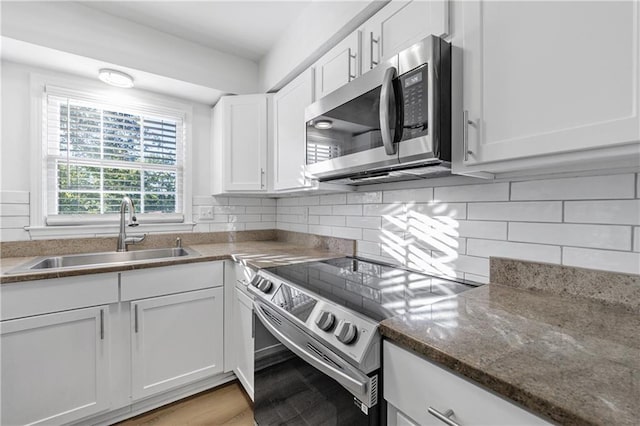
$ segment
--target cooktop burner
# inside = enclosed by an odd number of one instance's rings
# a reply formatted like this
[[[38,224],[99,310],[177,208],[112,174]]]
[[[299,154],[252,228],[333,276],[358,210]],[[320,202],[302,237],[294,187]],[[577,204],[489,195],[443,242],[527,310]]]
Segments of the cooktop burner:
[[[475,285],[449,279],[436,277],[388,265],[350,257],[267,268],[266,271],[321,296],[335,303],[352,309],[377,321],[397,315],[408,313],[418,313],[438,301],[468,290]]]

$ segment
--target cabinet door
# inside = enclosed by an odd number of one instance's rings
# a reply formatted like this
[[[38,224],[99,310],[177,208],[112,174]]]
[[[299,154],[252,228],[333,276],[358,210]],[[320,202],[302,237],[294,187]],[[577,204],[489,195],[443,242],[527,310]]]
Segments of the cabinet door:
[[[1,322],[0,340],[2,351],[1,369],[2,381],[1,423],[7,425],[30,424],[63,424],[109,409],[109,350],[110,340],[108,324],[108,306],[98,306]]]
[[[223,140],[224,162],[222,166],[224,170],[224,191],[266,191],[267,143],[267,100],[265,95],[243,95],[226,97],[222,100],[223,104]]]
[[[555,2],[523,1],[511,2],[475,1],[461,3],[463,62],[463,108],[469,119],[460,119],[460,124],[465,123],[468,147],[465,163],[472,164],[599,148],[630,143],[640,139],[640,87],[638,26],[640,21],[638,2],[579,1]]]
[[[309,68],[294,80],[278,92],[274,97],[274,189],[279,190],[300,188],[307,186],[307,181],[304,176],[306,133],[304,113],[306,107],[314,101],[314,68]]]
[[[344,39],[315,63],[316,89],[316,98],[320,98],[335,90],[359,76],[360,62],[359,48],[360,44],[360,31],[356,31]]]
[[[132,395],[134,400],[142,398],[222,372],[223,344],[223,288],[215,288],[135,301],[131,303],[132,373]]]
[[[254,395],[254,325],[252,302],[250,298],[239,289],[235,287],[234,315],[235,357],[235,361],[234,372],[240,381],[246,391],[253,401]]]
[[[448,9],[449,5],[447,0],[426,1],[418,0],[404,1],[400,0],[390,2],[363,25],[362,30],[362,74],[363,74],[402,50],[432,34],[442,36],[447,35],[449,18]]]

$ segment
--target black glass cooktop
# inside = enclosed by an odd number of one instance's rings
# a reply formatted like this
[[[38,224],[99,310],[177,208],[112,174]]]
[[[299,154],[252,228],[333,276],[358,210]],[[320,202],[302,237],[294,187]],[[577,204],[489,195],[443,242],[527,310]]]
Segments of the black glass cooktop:
[[[269,272],[338,304],[352,309],[377,321],[401,314],[418,313],[429,310],[429,305],[473,288],[474,285],[444,278],[436,277],[400,268],[355,258],[346,257],[335,259],[281,266],[265,269]]]

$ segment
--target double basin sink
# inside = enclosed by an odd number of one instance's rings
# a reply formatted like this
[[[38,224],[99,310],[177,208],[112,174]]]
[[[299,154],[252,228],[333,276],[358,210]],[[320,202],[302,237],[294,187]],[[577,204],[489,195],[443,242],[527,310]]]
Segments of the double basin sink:
[[[178,247],[174,248],[168,248],[128,251],[126,252],[110,252],[70,255],[59,256],[41,257],[19,266],[8,272],[9,274],[14,273],[22,273],[67,268],[77,268],[93,266],[95,267],[108,266],[125,265],[136,262],[188,257],[199,256],[199,253],[191,249]]]

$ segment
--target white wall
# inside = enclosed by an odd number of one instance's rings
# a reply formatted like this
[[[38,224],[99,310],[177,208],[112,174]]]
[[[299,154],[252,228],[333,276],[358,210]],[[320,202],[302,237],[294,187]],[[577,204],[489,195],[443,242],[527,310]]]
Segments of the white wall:
[[[307,68],[324,53],[349,34],[384,6],[389,0],[377,1],[366,1],[316,1],[311,3],[291,25],[285,32],[279,40],[260,61],[260,90],[269,91],[280,88],[294,77]]]
[[[229,93],[255,93],[258,89],[258,66],[255,62],[219,51],[95,10],[74,2],[1,2],[1,31],[4,36],[99,60],[220,90]]]
[[[341,194],[299,198],[279,199],[277,205],[277,229],[356,239],[358,255],[405,265],[429,272],[453,275],[485,283],[489,275],[489,255],[638,274],[640,270],[640,174],[619,175],[565,178],[517,182],[485,183],[478,179],[479,184]]]
[[[31,169],[31,114],[30,77],[31,73],[55,79],[65,79],[83,86],[90,85],[109,87],[99,82],[72,75],[10,62],[1,61],[1,105],[0,178],[0,241],[25,240],[30,238],[29,233],[22,228],[29,225],[30,200],[40,195],[30,193],[33,173]],[[192,191],[194,208],[191,217],[186,217],[187,221],[193,220],[196,224],[194,231],[201,232],[230,230],[275,229],[275,201],[243,198],[211,197],[210,146],[210,106],[178,99],[179,102],[192,105],[192,136],[189,147],[191,151],[191,171]],[[198,217],[198,205],[214,206],[214,218],[205,220]],[[131,93],[150,96],[157,95],[130,88]],[[72,232],[62,236],[67,237],[80,236]]]
[[[2,139],[0,147],[2,154],[0,162],[0,190],[30,191],[31,187],[30,153],[31,137],[31,114],[30,73],[52,78],[69,80],[83,86],[94,86],[99,85],[108,90],[108,86],[97,81],[44,69],[5,61],[1,62]],[[193,108],[192,129],[193,195],[210,194],[209,150],[210,142],[210,106],[185,100],[176,99],[180,102],[189,105]],[[131,89],[126,93],[145,95],[154,95],[144,91]]]

